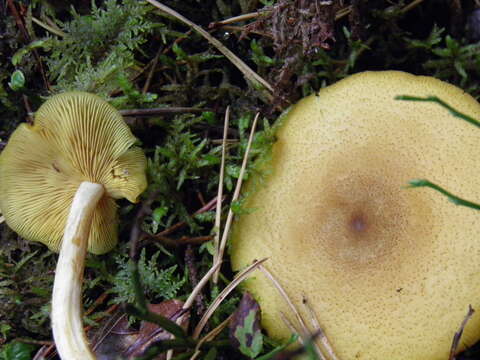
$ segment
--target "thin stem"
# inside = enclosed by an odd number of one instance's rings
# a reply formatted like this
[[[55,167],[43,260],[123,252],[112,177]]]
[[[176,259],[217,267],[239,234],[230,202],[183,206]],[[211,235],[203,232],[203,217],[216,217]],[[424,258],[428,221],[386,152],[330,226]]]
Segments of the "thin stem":
[[[250,265],[242,271],[235,276],[231,283],[227,285],[211,304],[198,323],[195,328],[192,336],[194,340],[198,339],[201,332],[213,313],[227,296],[246,278],[250,275],[249,274],[259,267],[261,264],[267,260],[267,257],[260,260],[256,260]]]
[[[159,108],[135,109],[127,109],[119,111],[121,115],[126,116],[151,116],[168,114],[185,113],[200,113],[206,111],[210,111],[211,109],[204,108],[182,107],[157,107]]]
[[[402,95],[394,97],[397,100],[415,101],[424,102],[432,102],[436,103],[440,105],[446,109],[454,116],[464,120],[473,125],[480,128],[480,121],[477,120],[457,110],[447,103],[436,96],[417,97],[417,96]]]
[[[300,326],[300,329],[299,333],[300,337],[304,342],[311,336],[311,332],[306,325],[305,322],[300,313],[287,293],[278,280],[274,277],[272,273],[266,269],[262,264],[258,268],[271,282],[285,301]],[[316,352],[318,356],[323,356],[321,351],[316,343],[314,341],[313,345]]]
[[[238,200],[248,160],[249,155],[255,132],[258,119],[260,114],[258,112],[254,119],[250,133],[248,141],[246,150],[243,158],[241,168],[232,199],[231,204]],[[225,224],[224,229],[219,245],[216,257],[214,259],[216,263],[222,261],[224,252],[226,247],[227,240],[229,233],[234,214],[232,208],[230,208],[227,215],[227,219]],[[213,283],[216,284],[218,283],[219,270],[217,270],[213,276]]]
[[[222,26],[230,24],[244,21],[259,17],[259,16],[267,14],[267,15],[271,13],[271,10],[260,10],[260,11],[244,14],[216,22],[209,24],[209,29]]]
[[[220,241],[221,223],[221,219],[222,201],[223,193],[224,171],[225,167],[226,145],[228,133],[230,111],[230,107],[227,107],[225,114],[222,147],[222,151],[220,169],[218,190],[214,229],[215,229],[214,246],[215,250],[213,264],[215,265],[219,263],[218,257],[219,253]]]
[[[183,310],[187,311],[192,305],[196,297],[207,283],[212,275],[221,264],[220,262],[214,265],[213,265],[207,273],[196,286],[191,293],[187,299],[182,307]],[[171,349],[167,352],[166,359],[169,360],[173,357],[173,349]],[[176,324],[180,325],[183,319],[183,315],[176,320]],[[200,347],[201,343],[198,341],[196,349]]]
[[[316,314],[312,307],[310,305],[306,297],[307,296],[303,296],[303,303],[306,309],[310,316],[311,323],[313,327],[313,333],[318,334],[317,335],[323,346],[328,355],[329,359],[334,360],[339,360],[334,351],[325,333],[320,325],[320,323]]]
[[[34,17],[31,18],[33,22],[42,27],[48,31],[54,34],[63,38],[67,36],[67,34],[59,29],[53,27],[49,25],[44,23],[40,20]]]
[[[104,189],[102,185],[88,182],[82,182],[79,187],[74,197],[66,225],[56,270],[53,290],[51,315],[53,335],[59,356],[64,360],[95,360],[96,356],[92,352],[83,329],[82,318],[82,285],[84,265],[93,212],[98,202],[104,194]]]
[[[210,279],[213,274],[222,263],[221,261],[214,265],[213,265],[200,281],[195,287],[185,302],[182,308],[186,310],[187,310],[192,306],[193,302],[196,297],[207,283]]]
[[[433,189],[437,191],[446,196],[448,200],[456,205],[463,206],[475,209],[480,211],[480,204],[475,203],[461,198],[451,193],[445,189],[425,179],[414,179],[409,181],[409,187],[428,187]]]
[[[414,0],[403,8],[401,9],[401,13],[405,13],[409,11],[413,8],[417,6],[423,2],[425,0]]]

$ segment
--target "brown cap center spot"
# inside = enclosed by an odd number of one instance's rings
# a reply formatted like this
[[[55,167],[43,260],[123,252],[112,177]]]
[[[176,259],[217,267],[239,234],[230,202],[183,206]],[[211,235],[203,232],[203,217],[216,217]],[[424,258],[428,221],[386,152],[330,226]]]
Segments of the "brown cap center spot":
[[[350,231],[357,235],[361,235],[367,232],[369,226],[368,221],[365,215],[360,213],[361,214],[356,213],[358,214],[353,214],[349,221],[348,227],[349,226]]]

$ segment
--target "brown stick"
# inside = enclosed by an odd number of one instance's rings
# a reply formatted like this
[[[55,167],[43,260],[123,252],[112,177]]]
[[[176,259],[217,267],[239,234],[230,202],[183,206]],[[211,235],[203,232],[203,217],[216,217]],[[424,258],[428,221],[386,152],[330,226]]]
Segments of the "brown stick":
[[[142,90],[142,93],[145,94],[147,93],[150,86],[151,81],[153,77],[153,75],[157,66],[160,54],[161,54],[162,47],[160,47],[157,52],[155,58],[154,58],[148,74],[147,77],[146,81]]]
[[[99,305],[103,303],[108,296],[108,292],[104,292],[96,299],[90,308],[85,311],[85,315],[88,315],[92,313]]]
[[[159,233],[153,236],[155,237],[160,236],[164,236],[168,235],[182,227],[186,225],[186,221],[180,221]],[[217,197],[216,197],[211,200],[204,206],[191,215],[193,216],[207,211],[209,211],[215,209],[216,205]]]
[[[178,247],[186,245],[197,245],[202,244],[213,239],[213,236],[208,236],[188,237],[184,236],[178,239],[173,239],[165,236],[161,236],[157,235],[150,236],[157,241],[168,247]]]
[[[182,107],[163,107],[159,108],[135,109],[121,110],[119,112],[124,116],[145,116],[162,115],[166,114],[185,113],[200,113],[206,111],[210,111],[211,109],[200,108]]]

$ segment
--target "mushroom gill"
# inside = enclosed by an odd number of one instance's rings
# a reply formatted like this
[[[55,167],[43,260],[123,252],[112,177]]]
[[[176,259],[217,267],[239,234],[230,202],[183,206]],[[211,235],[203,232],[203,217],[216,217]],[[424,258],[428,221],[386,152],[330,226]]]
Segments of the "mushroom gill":
[[[0,202],[7,224],[22,236],[30,240],[43,242],[53,251],[59,251],[67,216],[74,196],[81,182],[86,181],[102,184],[106,193],[100,200],[93,214],[93,223],[88,245],[88,251],[97,254],[102,254],[112,249],[117,242],[116,209],[115,199],[124,197],[133,202],[137,202],[137,196],[146,188],[146,178],[144,172],[146,160],[141,149],[133,146],[136,140],[120,114],[110,105],[93,94],[78,92],[71,92],[54,96],[42,105],[35,114],[35,121],[33,125],[21,124],[12,135],[8,144],[0,156]]]

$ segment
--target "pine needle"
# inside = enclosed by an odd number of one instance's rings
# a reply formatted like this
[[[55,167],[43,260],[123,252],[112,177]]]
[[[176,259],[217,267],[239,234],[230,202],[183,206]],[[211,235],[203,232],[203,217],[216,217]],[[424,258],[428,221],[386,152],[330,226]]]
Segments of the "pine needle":
[[[198,341],[197,346],[196,344],[195,352],[190,359],[191,360],[195,360],[200,354],[201,353],[200,348],[205,342],[213,340],[215,337],[219,335],[224,328],[228,325],[230,321],[233,316],[233,314],[230,315],[230,316],[221,323],[202,338]]]
[[[300,331],[298,332],[301,338],[306,339],[311,336],[311,332],[306,325],[305,322],[300,313],[293,303],[288,295],[277,279],[264,267],[261,264],[258,269],[263,272],[265,276],[269,279],[285,301],[293,314],[297,321],[300,326]],[[316,343],[313,344],[318,355],[322,357],[322,353],[320,349]]]
[[[213,262],[213,264],[217,264],[220,260],[218,258],[220,246],[221,219],[222,200],[223,194],[223,185],[224,179],[225,161],[226,149],[227,137],[229,124],[230,110],[229,105],[226,110],[224,123],[224,127],[222,143],[222,151],[221,160],[218,189],[216,210],[214,227],[215,231],[214,244],[215,252]]]
[[[248,141],[246,150],[244,155],[240,172],[236,185],[231,203],[233,204],[239,197],[244,175],[254,135],[259,116],[259,113],[256,114],[250,133]],[[233,220],[233,212],[230,207],[221,240],[218,250],[218,254],[216,258],[217,262],[222,260],[226,245],[227,240],[230,230],[231,224]],[[218,279],[219,270],[214,274],[213,281],[216,285]]]
[[[328,355],[331,360],[339,360],[334,351],[325,333],[320,325],[318,318],[313,309],[310,305],[307,298],[303,295],[303,303],[306,309],[309,314],[311,323],[313,328],[313,333],[318,334],[320,340],[324,348]]]
[[[250,273],[261,266],[261,264],[267,260],[267,258],[262,259],[254,261],[251,265],[236,275],[232,282],[225,287],[222,291],[215,299],[204,314],[198,323],[194,330],[193,335],[193,339],[198,339],[201,332],[213,313],[223,301],[242,281],[250,275]]]
[[[198,294],[203,288],[207,283],[213,274],[220,266],[222,262],[218,262],[218,263],[212,266],[209,270],[198,283],[192,291],[191,293],[185,302],[183,306],[183,309],[189,309],[192,305],[195,299]]]
[[[209,270],[198,283],[192,291],[182,307],[182,310],[188,310],[192,305],[195,299],[198,294],[208,282],[213,274],[221,264],[221,261],[211,267]],[[170,360],[173,355],[173,349],[169,349],[166,355],[166,360]],[[176,319],[176,324],[180,325],[183,319],[184,315],[181,316]],[[197,343],[197,351],[201,344],[199,346]],[[194,354],[192,358],[196,355]]]

